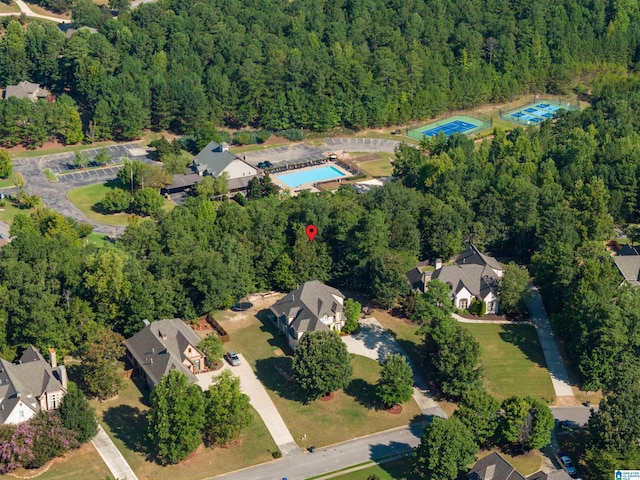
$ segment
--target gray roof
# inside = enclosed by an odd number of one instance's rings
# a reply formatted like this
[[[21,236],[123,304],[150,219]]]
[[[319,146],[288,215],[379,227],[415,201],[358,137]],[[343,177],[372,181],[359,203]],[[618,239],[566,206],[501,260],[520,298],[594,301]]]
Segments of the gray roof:
[[[483,266],[472,264],[467,265],[459,265],[445,266],[440,269],[434,271],[431,275],[431,279],[438,279],[451,287],[455,295],[464,287],[473,295],[480,299],[484,299],[492,291],[496,294],[499,283],[499,278],[489,266]]]
[[[640,286],[640,256],[637,251],[633,246],[625,245],[613,258],[616,265],[620,273],[629,284],[635,286]]]
[[[227,183],[228,185],[229,191],[243,190],[247,189],[248,186],[253,178],[260,177],[257,175],[250,175],[252,176],[237,177],[239,178],[229,179]]]
[[[297,332],[302,332],[322,330],[328,330],[327,326],[319,320],[326,314],[331,316],[335,313],[344,311],[344,307],[334,296],[344,299],[344,295],[338,290],[323,284],[316,279],[305,283],[296,290],[288,294],[269,309],[278,317],[294,318],[290,326]]]
[[[413,289],[418,290],[421,292],[424,292],[425,285],[424,284],[424,276],[422,271],[418,267],[414,267],[414,268],[408,271],[405,275],[407,279],[411,285]]]
[[[183,354],[188,346],[197,347],[202,339],[180,319],[168,319],[154,322],[144,328],[132,337],[125,341],[125,345],[154,385],[159,383],[163,375],[167,374],[172,370],[176,369],[187,375],[191,382],[197,382],[195,375],[182,363],[186,358]]]
[[[235,155],[227,150],[224,150],[222,145],[214,141],[212,141],[200,152],[198,154],[193,160],[199,173],[204,173],[205,172],[212,176],[216,177],[235,160],[241,160]]]
[[[0,358],[0,423],[4,423],[20,400],[37,413],[40,409],[40,404],[38,400],[44,393],[65,391],[59,379],[49,363],[43,357],[36,348],[30,345],[15,365]]]
[[[16,85],[7,86],[5,92],[5,99],[11,97],[15,97],[20,99],[25,98],[36,100],[39,98],[45,98],[51,94],[51,92],[45,88],[41,88],[39,84],[26,81],[22,81]]]
[[[477,461],[467,475],[470,480],[526,480],[524,476],[519,473],[511,464],[496,452],[492,452],[491,454]]]
[[[166,189],[185,188],[195,185],[203,181],[203,176],[196,173],[192,173],[190,174],[174,174],[172,177],[172,183],[164,188]]]
[[[533,474],[528,477],[527,476],[527,480],[572,480],[572,478],[563,468],[558,470],[554,470],[550,472],[546,473],[540,471]]]
[[[456,257],[454,261],[455,265],[468,264],[474,264],[483,266],[487,265],[494,269],[503,270],[503,268],[494,257],[481,253],[474,245],[470,243],[467,249]]]

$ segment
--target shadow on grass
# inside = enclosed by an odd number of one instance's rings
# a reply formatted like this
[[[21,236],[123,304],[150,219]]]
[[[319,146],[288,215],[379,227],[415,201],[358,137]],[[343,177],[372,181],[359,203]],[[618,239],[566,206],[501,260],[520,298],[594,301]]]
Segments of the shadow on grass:
[[[525,355],[529,360],[546,369],[547,365],[534,327],[530,325],[514,325],[506,324],[502,326],[502,331],[498,334],[502,340],[518,347]]]
[[[260,328],[261,331],[269,333],[272,337],[267,341],[270,346],[279,348],[288,355],[293,355],[293,353],[287,342],[286,336],[279,330],[271,320],[272,314],[269,309],[264,309],[258,312],[254,315],[260,320],[262,324]]]
[[[351,381],[344,391],[348,395],[354,398],[359,404],[368,409],[381,410],[383,406],[376,393],[376,385],[371,384],[362,379],[354,378]]]
[[[108,408],[103,414],[103,420],[109,427],[114,436],[123,442],[127,449],[145,454],[151,460],[155,460],[150,443],[147,439],[147,423],[146,414],[138,408],[127,405],[120,405]]]
[[[378,460],[383,460],[387,457],[392,456],[400,456],[395,460],[382,462],[377,464],[380,468],[389,474],[391,478],[399,480],[410,479],[416,478],[416,469],[414,457],[412,454],[413,449],[409,444],[393,441],[388,444],[370,445],[370,458],[375,461]]]
[[[256,361],[256,374],[259,379],[266,388],[274,392],[279,396],[288,400],[297,401],[305,403],[311,400],[302,393],[297,386],[292,376],[291,368],[292,362],[291,358],[287,357],[271,357],[266,359],[261,359]]]

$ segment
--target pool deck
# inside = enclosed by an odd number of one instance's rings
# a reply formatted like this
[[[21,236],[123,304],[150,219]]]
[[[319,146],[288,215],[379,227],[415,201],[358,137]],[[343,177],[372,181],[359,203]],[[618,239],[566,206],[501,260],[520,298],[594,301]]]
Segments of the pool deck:
[[[333,182],[346,179],[353,175],[345,169],[333,162],[328,162],[318,165],[297,169],[287,170],[279,173],[281,174],[294,173],[309,171],[330,166],[343,173],[344,176],[326,180],[322,182]],[[314,185],[319,182],[310,182],[294,187],[289,186],[277,177],[278,174],[272,174],[271,176],[273,183],[280,187],[283,190],[289,190],[292,196],[296,196],[301,191],[319,192],[320,190]]]

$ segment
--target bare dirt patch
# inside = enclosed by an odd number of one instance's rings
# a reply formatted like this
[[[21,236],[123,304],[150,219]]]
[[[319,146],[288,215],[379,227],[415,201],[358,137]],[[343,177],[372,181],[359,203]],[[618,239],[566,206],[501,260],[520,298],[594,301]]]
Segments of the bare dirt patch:
[[[285,144],[292,143],[290,140],[284,137],[275,135],[271,135],[262,145],[267,146],[269,146],[277,144]]]

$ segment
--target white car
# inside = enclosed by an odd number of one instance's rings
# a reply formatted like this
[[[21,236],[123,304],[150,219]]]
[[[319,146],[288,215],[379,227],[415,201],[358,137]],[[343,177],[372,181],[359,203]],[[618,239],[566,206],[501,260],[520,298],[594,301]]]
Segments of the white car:
[[[561,456],[560,459],[561,462],[563,467],[570,476],[574,476],[577,472],[575,467],[570,457],[566,456]]]

